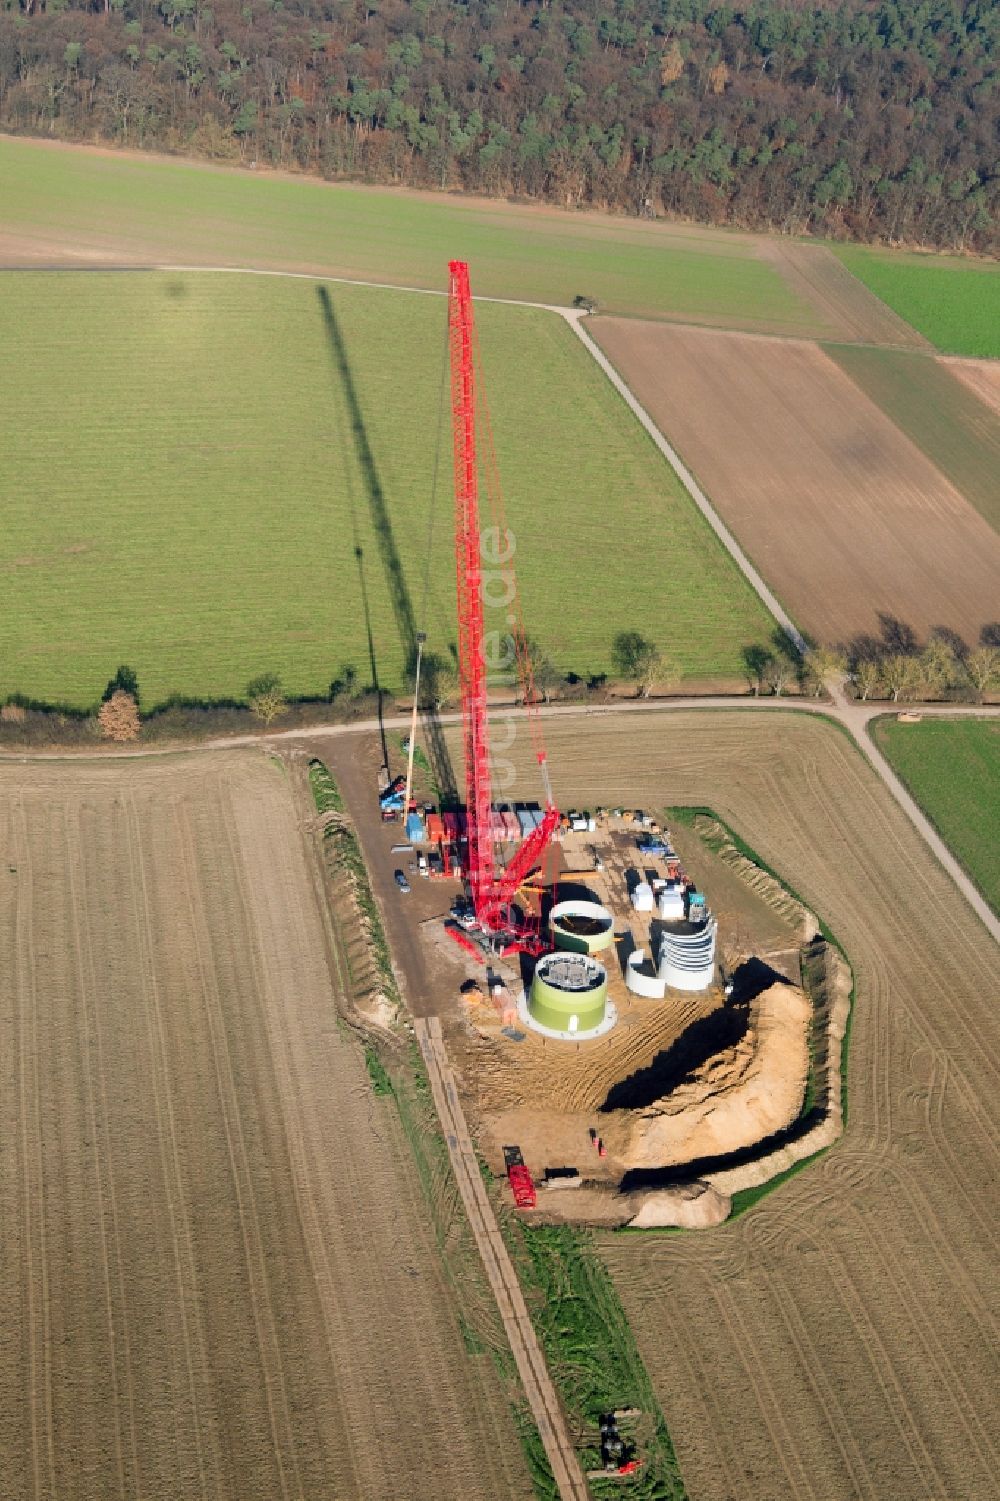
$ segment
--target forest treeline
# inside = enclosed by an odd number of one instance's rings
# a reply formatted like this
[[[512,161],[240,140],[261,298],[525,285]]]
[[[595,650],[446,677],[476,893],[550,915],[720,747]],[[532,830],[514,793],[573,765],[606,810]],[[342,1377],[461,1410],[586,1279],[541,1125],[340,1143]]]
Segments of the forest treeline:
[[[757,0],[743,8],[695,0],[221,0],[0,0],[0,128],[298,168],[323,175],[543,200],[643,214],[666,212],[703,221],[996,252],[998,189],[996,141],[1000,98],[996,64],[1000,9],[992,0]]]

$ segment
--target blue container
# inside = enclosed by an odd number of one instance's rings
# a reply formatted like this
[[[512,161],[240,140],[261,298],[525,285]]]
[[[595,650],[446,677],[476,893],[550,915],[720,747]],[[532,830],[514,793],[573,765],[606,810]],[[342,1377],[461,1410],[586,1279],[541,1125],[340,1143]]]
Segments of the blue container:
[[[426,832],[424,823],[420,815],[415,812],[411,812],[406,819],[406,837],[412,843],[421,843],[426,841]]]

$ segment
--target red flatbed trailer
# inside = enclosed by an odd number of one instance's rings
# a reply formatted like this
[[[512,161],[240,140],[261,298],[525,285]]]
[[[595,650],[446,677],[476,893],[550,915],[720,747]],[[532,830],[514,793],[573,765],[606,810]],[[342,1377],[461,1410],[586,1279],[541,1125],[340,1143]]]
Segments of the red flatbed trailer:
[[[537,1197],[535,1186],[531,1174],[525,1165],[512,1167],[508,1172],[508,1176],[513,1192],[516,1208],[521,1209],[531,1209],[536,1207]]]
[[[512,1189],[516,1208],[521,1209],[533,1209],[537,1203],[537,1194],[533,1178],[524,1162],[519,1147],[503,1147],[508,1179]]]

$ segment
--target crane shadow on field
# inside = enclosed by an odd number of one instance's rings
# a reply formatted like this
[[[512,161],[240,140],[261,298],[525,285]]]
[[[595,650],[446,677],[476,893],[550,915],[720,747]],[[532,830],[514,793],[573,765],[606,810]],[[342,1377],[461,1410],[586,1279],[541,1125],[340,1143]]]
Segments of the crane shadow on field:
[[[332,360],[345,397],[351,434],[397,630],[404,653],[407,679],[411,681],[416,661],[418,628],[388,507],[386,495],[368,433],[341,326],[328,288],[320,285],[317,292]],[[456,795],[454,773],[437,713],[431,709],[423,709],[422,716],[432,773],[443,803],[454,803]],[[382,711],[383,692],[378,682],[376,657],[367,590],[365,586],[364,561],[352,488],[348,482],[354,537],[354,548],[359,567],[373,681],[378,697],[383,756],[387,760]]]

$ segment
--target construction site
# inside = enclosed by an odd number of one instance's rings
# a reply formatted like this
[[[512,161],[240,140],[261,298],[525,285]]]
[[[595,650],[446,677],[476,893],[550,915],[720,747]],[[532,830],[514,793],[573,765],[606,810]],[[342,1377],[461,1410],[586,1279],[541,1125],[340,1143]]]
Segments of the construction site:
[[[449,322],[458,641],[456,654],[462,709],[460,761],[465,787],[440,765],[448,746],[421,701],[420,673],[426,635],[417,632],[410,730],[396,757],[372,748],[363,775],[377,786],[378,818],[366,840],[373,871],[393,869],[385,884],[390,933],[413,1011],[441,1018],[481,1154],[496,1175],[507,1174],[516,1207],[540,1218],[612,1225],[710,1226],[728,1217],[733,1189],[765,1180],[797,1156],[795,1140],[829,1124],[839,1090],[839,1028],[830,997],[849,988],[820,934],[819,919],[735,845],[711,814],[678,808],[668,822],[669,786],[658,808],[560,809],[553,788],[514,567],[516,540],[506,525],[480,367],[467,265],[450,264]]]

